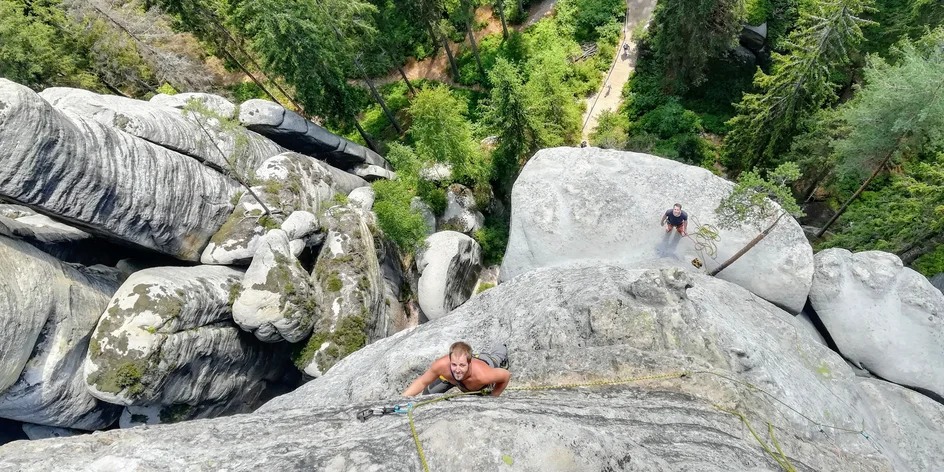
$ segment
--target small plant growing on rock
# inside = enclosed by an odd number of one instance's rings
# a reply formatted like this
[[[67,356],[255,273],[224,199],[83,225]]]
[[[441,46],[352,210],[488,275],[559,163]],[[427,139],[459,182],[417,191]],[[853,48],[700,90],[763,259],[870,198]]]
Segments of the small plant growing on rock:
[[[732,229],[744,225],[754,226],[760,233],[744,247],[708,274],[713,276],[718,274],[750,250],[772,231],[783,217],[787,215],[802,217],[803,213],[794,198],[788,184],[799,178],[800,172],[796,164],[789,162],[779,166],[769,174],[767,179],[762,178],[756,170],[742,173],[730,195],[721,201],[715,211],[720,219],[719,226],[724,229]]]
[[[227,168],[222,170],[239,183],[262,207],[266,216],[272,213],[259,196],[251,189],[250,182],[255,179],[253,175],[254,169],[247,169],[245,161],[245,151],[249,144],[246,135],[234,131],[241,126],[234,120],[225,118],[206,107],[200,100],[194,98],[189,100],[183,110],[185,116],[192,116],[205,135],[206,139],[211,142],[227,164]],[[228,155],[222,150],[206,128],[211,119],[215,122],[215,126],[219,131],[230,135],[234,142],[233,152]],[[247,176],[242,175],[245,171]]]

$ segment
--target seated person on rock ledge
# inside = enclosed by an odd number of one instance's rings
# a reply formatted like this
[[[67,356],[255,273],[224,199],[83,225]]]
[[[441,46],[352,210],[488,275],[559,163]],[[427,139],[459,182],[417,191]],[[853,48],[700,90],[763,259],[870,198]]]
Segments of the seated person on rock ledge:
[[[443,393],[455,386],[459,387],[463,392],[476,391],[492,387],[492,396],[499,396],[507,386],[510,380],[510,373],[507,369],[508,363],[506,346],[502,345],[496,348],[492,349],[490,353],[473,355],[470,346],[463,342],[456,342],[450,347],[448,355],[434,361],[428,370],[411,384],[401,395],[406,396],[414,396],[420,394],[430,394]]]

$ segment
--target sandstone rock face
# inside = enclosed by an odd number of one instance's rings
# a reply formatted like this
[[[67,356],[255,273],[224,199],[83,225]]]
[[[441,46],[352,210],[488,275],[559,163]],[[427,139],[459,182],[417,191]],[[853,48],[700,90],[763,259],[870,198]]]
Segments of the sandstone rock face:
[[[254,389],[256,384],[279,378],[285,370],[275,347],[248,340],[232,322],[229,297],[233,286],[239,284],[243,276],[243,271],[221,266],[198,266],[194,267],[157,267],[136,272],[118,289],[94,332],[85,364],[85,378],[91,393],[102,400],[121,405],[195,405],[226,402]]]
[[[442,317],[469,299],[476,284],[481,270],[481,248],[477,242],[464,234],[453,231],[441,231],[426,238],[423,249],[418,251],[416,262],[420,277],[418,283],[418,300],[424,314],[431,320]]]
[[[744,25],[740,34],[740,44],[754,52],[759,52],[764,48],[767,36],[767,25],[766,22],[758,26]]]
[[[326,239],[312,274],[319,314],[312,336],[306,348],[311,357],[306,356],[304,371],[307,375],[315,377],[322,375],[339,360],[370,342],[388,335],[393,330],[384,296],[384,282],[375,248],[373,215],[349,204],[331,207],[326,211],[322,221],[328,230]]]
[[[931,284],[940,291],[944,292],[944,273],[940,273],[930,278]]]
[[[512,194],[512,214],[509,243],[502,264],[502,282],[538,267],[612,265],[630,268],[677,267],[695,270],[689,262],[697,256],[708,270],[717,266],[741,249],[758,234],[752,226],[734,230],[721,230],[715,259],[697,249],[692,238],[681,239],[677,233],[667,234],[659,222],[665,211],[680,202],[689,216],[689,233],[694,233],[698,225],[718,225],[714,211],[721,199],[729,194],[732,184],[704,169],[645,154],[589,148],[556,148],[541,150],[528,162],[515,183]],[[793,313],[798,313],[805,303],[812,279],[813,267],[812,249],[795,220],[786,216],[765,239],[717,276],[733,282]]]
[[[248,128],[265,136],[288,149],[323,159],[331,165],[341,169],[351,169],[362,164],[375,165],[385,169],[391,168],[383,157],[360,145],[331,133],[323,128],[297,114],[273,102],[257,99],[251,99],[241,104],[239,112],[239,121]]]
[[[0,332],[0,417],[46,425],[90,430],[107,427],[115,421],[119,412],[116,407],[102,403],[86,391],[82,366],[90,336],[102,311],[119,284],[116,278],[83,268],[79,270],[56,260],[26,243],[0,236],[0,324],[3,328]]]
[[[449,186],[446,193],[447,205],[445,212],[441,218],[437,229],[441,231],[446,230],[457,231],[471,236],[476,230],[481,229],[484,224],[484,216],[477,210],[474,196],[471,190],[466,187],[459,184],[454,184]]]
[[[863,426],[869,435],[825,430],[755,389],[713,374],[693,373],[684,378],[656,378],[618,386],[531,391],[506,390],[500,398],[461,397],[414,409],[416,430],[431,470],[523,470],[782,471],[782,467],[764,452],[740,418],[717,408],[740,412],[773,450],[764,423],[770,420],[779,446],[797,471],[909,471],[902,454],[941,447],[940,430],[917,428],[909,446],[896,444],[895,429],[885,430],[869,413],[869,400],[841,358],[791,326],[790,315],[726,281],[672,270],[650,271],[589,267],[569,270],[547,269],[533,271],[479,295],[447,317],[373,343],[341,361],[324,376],[250,414],[153,428],[136,428],[44,442],[22,442],[0,447],[0,468],[94,469],[116,464],[146,470],[186,469],[196,463],[237,470],[262,468],[332,470],[422,470],[410,428],[403,416],[393,414],[359,423],[354,416],[360,409],[403,402],[397,395],[457,338],[480,348],[499,342],[509,345],[513,387],[551,385],[673,373],[683,369],[706,370],[754,385],[820,423],[858,430]]]
[[[197,260],[213,232],[220,227],[232,211],[230,199],[236,190],[234,182],[193,159],[92,121],[58,111],[29,89],[0,78],[0,197],[27,205],[39,211],[66,221],[94,234],[158,251],[185,260]]]
[[[256,178],[263,183],[253,187],[253,191],[271,211],[278,211],[283,215],[288,215],[295,211],[308,211],[316,214],[328,206],[335,194],[340,193],[346,195],[356,188],[368,185],[366,181],[354,175],[346,173],[312,158],[296,153],[284,153],[266,160],[255,172]],[[262,205],[249,192],[242,194],[231,216],[212,238],[203,253],[201,260],[204,264],[226,264],[247,265],[254,254],[260,239],[268,227],[276,227],[281,221],[278,216],[265,216]]]
[[[879,379],[860,379],[857,383],[868,400],[870,410],[878,427],[885,435],[887,442],[896,445],[898,455],[908,467],[897,470],[928,471],[944,470],[944,450],[941,427],[944,422],[944,405],[914,391]]]
[[[217,95],[204,93],[180,93],[174,95],[160,94],[156,95],[150,99],[150,103],[160,106],[181,109],[187,106],[188,102],[192,99],[199,100],[206,107],[215,113],[225,118],[231,119],[235,118],[236,106],[228,100],[223,97]]]
[[[39,95],[59,110],[120,130],[155,144],[195,158],[224,173],[229,173],[231,166],[226,159],[232,161],[240,175],[245,175],[268,158],[287,150],[258,134],[240,127],[230,130],[223,130],[215,118],[201,116],[195,111],[185,113],[177,109],[156,105],[153,100],[149,102],[111,95],[101,95],[81,89],[56,87],[44,90]],[[231,118],[234,107],[228,111]]]
[[[233,305],[233,319],[244,330],[254,333],[257,338],[266,342],[276,342],[280,341],[299,342],[309,334],[317,316],[314,295],[307,273],[292,253],[286,232],[276,228],[264,236],[242,281],[240,292]]]
[[[932,286],[924,276],[903,266],[900,259],[893,254],[877,251],[866,251],[854,254],[847,250],[833,248],[816,253],[816,266],[810,298],[811,303],[842,354],[856,365],[892,382],[926,390],[944,398],[944,295]]]

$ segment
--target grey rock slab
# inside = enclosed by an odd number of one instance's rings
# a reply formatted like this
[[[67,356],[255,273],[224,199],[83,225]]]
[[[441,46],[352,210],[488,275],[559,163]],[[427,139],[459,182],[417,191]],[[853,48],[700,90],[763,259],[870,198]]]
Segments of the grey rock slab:
[[[417,433],[431,470],[517,470],[780,471],[780,465],[767,455],[738,416],[719,410],[715,405],[741,412],[767,442],[765,422],[770,420],[784,454],[798,471],[898,471],[896,456],[904,450],[883,432],[867,412],[871,407],[839,355],[805,337],[796,335],[789,314],[726,281],[678,271],[634,271],[613,267],[588,267],[568,270],[541,268],[481,294],[448,316],[377,341],[343,359],[324,376],[270,402],[252,414],[52,440],[43,443],[21,442],[0,447],[0,468],[78,470],[118,464],[143,470],[184,470],[198,464],[229,469],[422,470],[409,424],[402,415],[390,415],[361,422],[354,418],[360,409],[404,402],[397,395],[455,340],[463,339],[481,349],[500,341],[509,346],[513,387],[552,385],[672,373],[681,370],[709,370],[759,388],[815,420],[852,429],[867,428],[869,439],[857,433],[829,433],[759,391],[713,374],[646,380],[619,386],[506,392],[499,398],[463,397],[419,407],[413,412]]]
[[[39,95],[56,108],[122,131],[158,145],[195,158],[225,174],[231,171],[229,160],[236,165],[236,171],[245,176],[268,158],[286,151],[286,149],[256,133],[240,127],[225,130],[214,116],[200,116],[195,110],[187,112],[145,101],[111,95],[100,95],[87,90],[59,87],[43,90]],[[235,107],[230,104],[229,116],[232,117]]]
[[[120,405],[160,405],[223,403],[251,389],[255,384],[279,378],[284,370],[284,361],[276,347],[256,342],[242,334],[232,321],[230,295],[242,279],[244,271],[224,266],[197,266],[193,267],[158,267],[135,272],[120,287],[96,327],[85,363],[85,377],[90,393],[103,400]]]
[[[740,33],[739,39],[741,44],[753,52],[759,52],[764,48],[767,36],[767,25],[766,22],[758,26],[744,25]]]
[[[854,254],[844,249],[833,248],[816,253],[816,270],[810,295],[810,301],[842,355],[858,366],[894,383],[924,389],[944,398],[944,295],[919,273],[904,267],[896,255],[879,251],[865,251]]]
[[[715,258],[697,248],[694,238],[682,238],[676,233],[667,234],[659,222],[665,211],[680,202],[689,216],[689,233],[694,233],[699,225],[718,225],[714,210],[734,185],[704,169],[645,154],[592,148],[553,148],[539,151],[525,166],[515,183],[512,193],[512,215],[509,241],[502,265],[501,281],[506,281],[535,268],[608,264],[634,268],[678,267],[696,271],[689,261],[697,257],[704,262],[704,269],[711,270],[740,250],[758,234],[753,227],[719,231]],[[747,253],[719,274],[719,278],[733,282],[793,313],[799,313],[806,301],[813,275],[813,250],[795,219],[785,216],[771,233]]]
[[[57,110],[28,88],[0,78],[0,197],[20,203],[102,237],[146,248],[186,260],[196,260],[212,235],[225,221],[233,209],[229,199],[236,191],[235,182],[191,158],[148,142],[99,123]]]
[[[272,211],[286,216],[296,211],[306,211],[316,214],[333,204],[333,196],[339,193],[346,195],[357,188],[369,185],[365,180],[307,156],[289,151],[268,159],[255,171],[256,180],[261,183],[253,187],[253,192]],[[232,214],[212,238],[201,256],[203,264],[221,264],[248,265],[265,230],[261,220],[264,215],[264,208],[252,194],[246,192],[241,195]],[[274,215],[268,218],[277,224],[281,223],[280,216]]]
[[[347,170],[362,164],[375,165],[385,169],[390,169],[389,163],[378,154],[358,144],[336,135],[276,103],[259,99],[252,99],[240,104],[239,120],[244,126],[265,136],[288,149],[324,160],[333,166]]]
[[[88,433],[86,431],[76,430],[67,428],[53,427],[28,423],[24,423],[22,427],[24,433],[28,436],[30,440],[36,440],[54,438],[75,436]]]
[[[426,238],[423,248],[419,250],[416,259],[417,270],[420,275],[418,283],[418,300],[424,314],[431,320],[442,317],[469,299],[476,284],[482,267],[481,249],[478,243],[467,235],[453,231],[440,231]]]
[[[877,427],[890,444],[894,445],[899,461],[896,470],[925,471],[937,471],[944,470],[944,431],[941,426],[944,422],[944,405],[912,390],[878,379],[859,378],[858,384],[867,399]]]
[[[115,279],[82,267],[76,268],[58,261],[28,244],[0,236],[0,324],[3,328],[0,337],[0,417],[31,423],[89,430],[103,428],[113,423],[119,412],[115,407],[101,402],[89,394],[85,387],[83,364],[90,337],[101,313],[119,284]]]
[[[301,341],[309,334],[316,319],[314,295],[307,272],[292,253],[288,236],[284,230],[276,229],[268,232],[262,239],[241,283],[241,289],[233,304],[233,320],[244,330],[252,333],[260,340],[266,342],[288,341],[293,343]]]
[[[236,106],[231,102],[225,98],[218,95],[203,93],[181,93],[173,95],[163,94],[158,94],[154,96],[149,100],[152,104],[160,106],[181,109],[187,106],[189,101],[193,99],[199,100],[205,107],[217,114],[225,118],[231,119],[235,118]]]

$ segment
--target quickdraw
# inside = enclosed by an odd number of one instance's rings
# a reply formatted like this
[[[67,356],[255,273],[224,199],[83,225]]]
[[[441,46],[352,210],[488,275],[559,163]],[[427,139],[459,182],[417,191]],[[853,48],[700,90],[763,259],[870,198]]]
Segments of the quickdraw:
[[[357,419],[363,422],[372,417],[377,416],[383,416],[389,414],[408,414],[413,408],[413,403],[408,403],[406,404],[398,404],[391,407],[380,407],[370,408],[362,410],[357,413]]]

